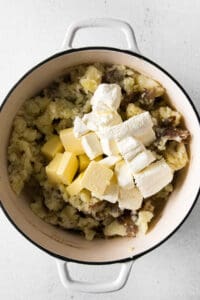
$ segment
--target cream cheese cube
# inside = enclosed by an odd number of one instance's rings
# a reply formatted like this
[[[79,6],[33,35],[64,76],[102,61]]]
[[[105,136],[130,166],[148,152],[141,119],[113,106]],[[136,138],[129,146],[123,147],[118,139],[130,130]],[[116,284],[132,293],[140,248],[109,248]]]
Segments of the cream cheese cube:
[[[134,211],[140,209],[142,205],[143,199],[142,195],[137,187],[132,187],[134,188],[128,189],[120,188],[119,194],[119,198],[118,203],[119,201],[119,207],[122,209],[129,209]]]
[[[111,139],[107,139],[105,136],[105,138],[101,138],[100,140],[103,152],[105,155],[110,156],[119,154],[119,150],[115,141]]]
[[[128,163],[130,169],[133,175],[138,172],[139,172],[145,168],[156,159],[155,155],[149,150],[145,150],[137,155],[133,160]]]
[[[97,117],[95,113],[93,112],[89,112],[91,113],[85,114],[84,115],[82,119],[82,120],[86,125],[88,129],[92,131],[96,131],[98,130],[98,126]]]
[[[87,155],[91,160],[94,159],[102,154],[103,154],[102,148],[99,140],[97,135],[94,133],[89,133],[87,134],[81,138],[82,146],[84,150]]]
[[[155,138],[155,134],[152,128],[153,127],[153,123],[150,115],[149,112],[145,112],[130,118],[120,124],[113,126],[110,128],[104,128],[99,132],[99,136],[102,138],[106,138],[111,139],[117,141],[119,141],[128,136],[131,136],[137,139],[145,145],[149,145]]]
[[[150,197],[158,192],[163,188],[169,183],[172,181],[173,177],[173,171],[165,161],[164,159],[160,159],[162,160],[153,163],[146,168],[142,171],[138,173],[134,174],[134,176],[136,184],[144,198]]]
[[[89,113],[84,115],[82,119],[83,122],[89,130],[94,131],[98,131],[104,128],[113,126],[123,122],[122,121],[121,116],[115,111],[107,110],[103,110],[100,112],[95,112],[93,111]]]
[[[142,143],[137,140],[134,138],[130,136],[128,136],[117,143],[118,148],[120,152],[124,159],[128,162],[135,158],[138,154],[144,150],[145,150],[145,148]]]
[[[92,161],[87,168],[84,173],[84,175],[82,179],[82,183],[83,187],[87,189],[95,194],[100,195],[104,194],[105,191],[107,186],[110,184],[110,181],[113,175],[113,171],[98,162]]]
[[[97,112],[102,105],[103,104],[112,110],[116,110],[119,108],[122,96],[121,93],[121,87],[117,84],[107,84],[103,83],[105,84],[100,84],[97,88],[91,100],[91,103],[93,107],[93,110],[97,110]]]
[[[136,187],[135,186],[134,182],[133,177],[128,166],[125,161],[121,161],[117,163],[116,162],[115,169],[115,173],[117,178],[118,184],[119,186],[123,188],[130,189],[134,187]]]
[[[112,167],[123,158],[119,155],[116,156],[109,156],[99,161],[99,163],[100,163],[108,167]]]
[[[89,130],[86,125],[82,120],[80,117],[76,117],[74,121],[74,127],[73,129],[74,135],[76,138],[80,138],[83,134],[84,135],[89,132]]]
[[[121,116],[116,112],[118,111],[105,110],[100,112],[95,112],[96,117],[96,121],[98,125],[98,129],[101,130],[101,128],[114,126],[115,125],[122,123],[122,121]]]

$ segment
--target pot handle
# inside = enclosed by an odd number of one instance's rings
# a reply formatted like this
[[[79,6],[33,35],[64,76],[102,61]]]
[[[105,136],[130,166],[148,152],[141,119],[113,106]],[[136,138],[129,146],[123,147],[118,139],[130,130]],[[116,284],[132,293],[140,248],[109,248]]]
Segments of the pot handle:
[[[108,18],[92,18],[90,19],[86,19],[73,22],[68,28],[63,42],[61,48],[61,50],[65,50],[71,48],[76,34],[80,29],[89,28],[96,28],[100,27],[107,28],[111,28],[120,30],[124,35],[126,39],[128,47],[128,49],[132,51],[137,53],[141,52],[139,51],[134,31],[130,24],[124,21],[116,19]]]
[[[134,261],[130,261],[122,263],[120,263],[120,270],[118,275],[117,278],[110,282],[90,282],[78,281],[71,278],[68,266],[68,262],[57,260],[57,266],[60,279],[65,288],[69,290],[82,292],[85,293],[106,293],[115,291],[119,290],[124,287],[127,281]]]

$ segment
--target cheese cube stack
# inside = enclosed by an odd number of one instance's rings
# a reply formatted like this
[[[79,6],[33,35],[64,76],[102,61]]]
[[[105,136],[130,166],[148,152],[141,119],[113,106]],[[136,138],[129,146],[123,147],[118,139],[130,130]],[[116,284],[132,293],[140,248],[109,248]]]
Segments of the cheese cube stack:
[[[87,168],[84,173],[84,175],[82,179],[82,183],[83,187],[87,189],[95,194],[99,194],[102,195],[106,189],[107,185],[108,186],[113,175],[113,171],[98,162],[92,161]]]
[[[66,151],[68,151],[74,153],[76,155],[84,154],[84,150],[82,146],[81,139],[75,137],[74,135],[73,128],[69,128],[60,131],[60,138],[63,145]]]
[[[62,183],[67,185],[71,183],[77,171],[78,167],[78,161],[76,157],[73,153],[69,152],[64,152],[63,154],[59,153],[57,153],[53,160],[46,166],[46,172],[49,179],[51,181],[54,183]]]
[[[123,122],[117,111],[119,107],[122,98],[120,85],[114,84],[102,84],[98,85],[101,75],[97,69],[93,67],[87,70],[85,77],[81,79],[81,83],[87,93],[89,91],[94,93],[91,99],[92,111],[86,114],[81,118],[77,116],[74,121],[74,127],[66,129],[60,131],[60,137],[54,136],[42,147],[41,151],[48,158],[53,160],[46,167],[46,173],[50,181],[56,184],[62,183],[67,185],[66,190],[70,197],[84,192],[88,193],[97,198],[113,203],[118,202],[120,209],[138,210],[142,206],[143,198],[149,197],[158,192],[173,179],[173,172],[164,159],[155,162],[156,158],[153,152],[147,150],[145,146],[147,146],[153,142],[155,138],[155,133],[153,129],[153,124],[150,113],[146,111],[134,116]]]
[[[59,137],[55,135],[53,135],[43,146],[41,149],[41,151],[48,159],[52,159],[57,153],[65,151],[64,150],[64,148]]]

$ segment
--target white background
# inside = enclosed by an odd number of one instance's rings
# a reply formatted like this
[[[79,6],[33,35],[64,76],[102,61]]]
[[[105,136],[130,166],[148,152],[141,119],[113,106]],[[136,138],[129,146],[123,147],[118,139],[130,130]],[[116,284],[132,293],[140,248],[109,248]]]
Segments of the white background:
[[[0,0],[0,101],[2,101],[11,86],[32,66],[52,54],[58,51],[68,25],[75,19],[90,17],[113,17],[127,20],[134,27],[141,52],[160,64],[176,77],[188,92],[196,105],[200,110],[200,1],[190,0],[163,1],[155,0],[71,0],[36,0],[32,1],[24,0]],[[178,232],[164,245],[138,260],[134,265],[128,282],[124,289],[116,293],[104,295],[93,295],[70,293],[64,289],[59,280],[54,259],[36,248],[22,237],[12,226],[0,209],[0,222],[1,226],[0,237],[0,300],[32,300],[97,299],[127,299],[144,300],[148,299],[161,300],[195,300],[200,299],[200,203],[199,200],[193,212]],[[76,46],[91,45],[110,45],[126,47],[123,37],[117,32],[103,32],[99,31],[81,32],[77,39]],[[80,279],[110,279],[114,277],[118,269],[118,265],[103,267],[90,267],[79,265],[71,265],[72,275]]]

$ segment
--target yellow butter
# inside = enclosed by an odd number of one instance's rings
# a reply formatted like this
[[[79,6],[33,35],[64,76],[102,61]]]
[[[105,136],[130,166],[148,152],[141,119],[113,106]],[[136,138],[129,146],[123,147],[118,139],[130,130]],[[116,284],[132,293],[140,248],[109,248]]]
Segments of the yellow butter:
[[[81,172],[85,170],[89,164],[90,162],[90,160],[86,154],[83,154],[78,156],[79,160],[79,171]]]
[[[53,183],[60,183],[60,179],[58,175],[57,174],[57,170],[59,166],[62,159],[62,155],[63,156],[61,153],[57,153],[53,159],[46,167],[47,168],[45,168],[48,179]]]
[[[55,135],[54,135],[42,146],[41,151],[48,159],[52,159],[56,154],[64,151],[64,148],[60,140],[59,136]]]
[[[73,128],[69,128],[60,131],[60,138],[63,145],[66,151],[68,151],[74,153],[76,155],[84,154],[84,150],[81,143],[81,139],[75,137],[73,132]]]
[[[95,161],[99,161],[103,159],[103,155],[101,155],[97,157],[93,160]]]
[[[102,195],[104,192],[107,186],[108,186],[113,175],[113,171],[105,166],[97,162],[93,161],[91,161],[89,165],[85,171],[82,179],[82,183],[83,187],[89,190],[94,193]]]
[[[79,171],[81,172],[85,170],[88,166],[91,161],[86,154],[83,154],[78,156],[79,160]],[[103,155],[101,155],[97,157],[93,160],[95,161],[99,161],[103,159]]]
[[[71,183],[78,169],[78,160],[74,153],[68,152],[64,152],[62,155],[62,157],[58,167],[56,173],[62,183],[68,185]]]
[[[83,188],[82,184],[82,180],[84,173],[85,172],[83,172],[78,175],[78,176],[66,189],[69,195],[72,196],[77,195]]]

